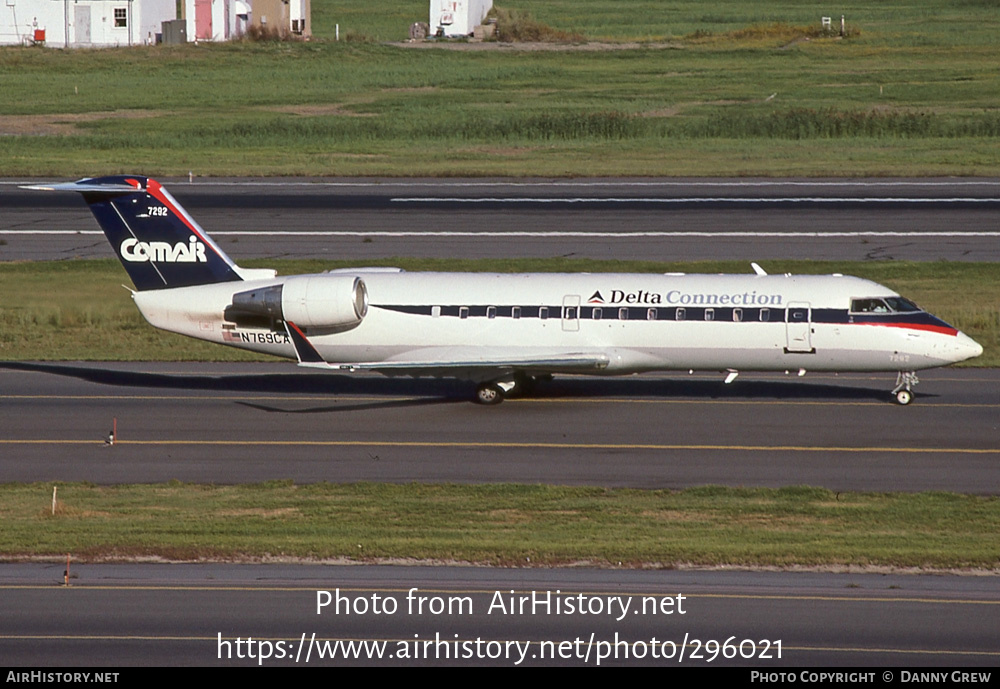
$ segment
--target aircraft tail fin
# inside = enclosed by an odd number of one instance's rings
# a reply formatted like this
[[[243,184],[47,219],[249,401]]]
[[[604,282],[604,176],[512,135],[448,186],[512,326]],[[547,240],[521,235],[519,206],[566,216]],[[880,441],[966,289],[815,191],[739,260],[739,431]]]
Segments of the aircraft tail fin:
[[[81,193],[136,287],[140,291],[192,286],[274,276],[274,271],[248,271],[237,266],[170,194],[164,187],[154,180],[143,176],[126,175],[83,179],[76,182],[46,186],[32,186],[27,188],[62,191],[73,191]]]

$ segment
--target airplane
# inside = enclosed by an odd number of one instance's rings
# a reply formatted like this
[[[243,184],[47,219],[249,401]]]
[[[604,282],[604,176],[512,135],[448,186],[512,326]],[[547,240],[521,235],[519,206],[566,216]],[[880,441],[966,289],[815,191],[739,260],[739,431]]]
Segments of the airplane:
[[[770,275],[753,262],[754,274],[515,274],[408,272],[396,268],[368,267],[280,277],[273,270],[238,267],[158,181],[142,176],[126,174],[24,188],[81,193],[133,282],[132,299],[152,326],[198,339],[295,360],[300,366],[339,372],[372,371],[388,375],[456,377],[476,384],[475,401],[493,405],[512,395],[527,393],[536,381],[558,374],[622,375],[653,371],[720,371],[729,384],[743,371],[897,372],[894,398],[901,406],[911,403],[918,370],[949,365],[979,356],[983,348],[970,337],[885,286],[847,275]]]

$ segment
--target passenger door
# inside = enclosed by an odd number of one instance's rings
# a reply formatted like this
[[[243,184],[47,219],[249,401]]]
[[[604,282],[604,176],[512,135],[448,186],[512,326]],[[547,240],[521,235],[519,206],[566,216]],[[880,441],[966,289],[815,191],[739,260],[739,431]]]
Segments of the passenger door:
[[[789,302],[786,314],[786,352],[803,353],[815,353],[811,343],[811,305],[807,302]]]

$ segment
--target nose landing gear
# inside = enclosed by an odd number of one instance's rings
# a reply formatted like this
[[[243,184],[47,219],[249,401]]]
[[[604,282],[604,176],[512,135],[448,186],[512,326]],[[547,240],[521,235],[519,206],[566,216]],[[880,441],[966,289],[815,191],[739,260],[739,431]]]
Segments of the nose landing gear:
[[[896,387],[891,391],[899,405],[908,405],[913,399],[912,387],[919,383],[918,379],[915,372],[906,372],[900,371],[897,376]]]

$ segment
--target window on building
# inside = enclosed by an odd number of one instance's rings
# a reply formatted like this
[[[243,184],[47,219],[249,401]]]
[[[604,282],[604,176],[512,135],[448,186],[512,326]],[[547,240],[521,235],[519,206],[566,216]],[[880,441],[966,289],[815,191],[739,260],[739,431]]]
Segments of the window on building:
[[[127,8],[114,8],[113,14],[114,16],[114,26],[117,28],[127,28],[128,24],[128,15]]]

